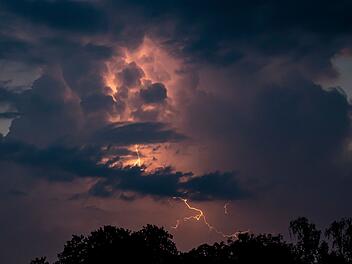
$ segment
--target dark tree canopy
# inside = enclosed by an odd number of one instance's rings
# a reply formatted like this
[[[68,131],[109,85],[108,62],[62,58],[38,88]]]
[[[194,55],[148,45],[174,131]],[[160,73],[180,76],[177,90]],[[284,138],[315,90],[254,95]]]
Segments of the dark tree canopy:
[[[306,218],[302,217],[290,222],[290,235],[295,238],[294,243],[286,242],[281,235],[240,233],[236,239],[230,239],[226,242],[216,243],[212,245],[204,244],[187,252],[179,252],[173,240],[173,236],[165,230],[154,225],[146,225],[140,230],[135,232],[125,229],[112,226],[105,226],[92,232],[88,236],[78,235],[73,235],[71,240],[67,241],[62,252],[58,254],[58,260],[53,264],[102,264],[125,263],[151,263],[155,264],[170,263],[200,263],[204,264],[213,263],[227,263],[250,264],[254,263],[287,264],[352,264],[352,218],[345,218],[334,222],[325,230],[326,240],[322,239],[322,232]],[[49,264],[45,257],[33,259],[29,264]]]

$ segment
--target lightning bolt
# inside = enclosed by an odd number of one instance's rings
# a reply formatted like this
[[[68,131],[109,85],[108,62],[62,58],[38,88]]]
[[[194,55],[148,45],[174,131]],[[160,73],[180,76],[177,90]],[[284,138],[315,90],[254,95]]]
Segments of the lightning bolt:
[[[179,227],[180,221],[181,220],[177,220],[176,223],[176,225],[175,226],[171,226],[171,228],[176,229]]]
[[[207,218],[205,214],[202,209],[192,206],[188,201],[188,200],[181,197],[173,197],[171,198],[179,200],[183,202],[187,208],[196,213],[193,215],[187,216],[182,219],[183,220],[178,219],[177,218],[176,223],[173,227],[172,225],[171,228],[176,230],[178,229],[182,222],[191,221],[189,220],[201,221],[207,226],[209,230],[214,232],[220,235],[225,238],[237,238],[239,234],[246,233],[250,232],[248,231],[237,231],[233,233],[225,233],[220,230],[208,222]],[[135,150],[137,157],[136,161],[134,162],[134,166],[138,166],[141,167],[142,163],[140,154],[139,149],[139,145],[135,145]],[[227,216],[228,210],[227,206],[230,204],[228,202],[224,204],[224,212]]]
[[[135,145],[135,150],[137,155],[137,159],[135,163],[134,162],[134,166],[139,165],[137,166],[141,167],[141,160],[139,152],[139,146],[137,145]]]
[[[225,215],[228,215],[228,210],[227,206],[230,204],[228,202],[224,204],[224,211]]]
[[[189,204],[188,200],[180,197],[173,197],[173,199],[177,199],[182,201],[186,206],[189,209],[195,212],[197,214],[189,216],[183,218],[183,222],[191,220],[202,221],[203,221],[205,225],[209,228],[210,231],[213,231],[218,234],[224,237],[225,238],[237,238],[239,234],[250,232],[248,231],[238,231],[234,233],[230,234],[227,234],[219,230],[208,222],[206,216],[202,210],[198,208],[194,207]],[[171,228],[176,229],[178,228],[180,224],[180,220],[177,220],[176,225]],[[227,212],[227,211],[228,210],[224,211]]]

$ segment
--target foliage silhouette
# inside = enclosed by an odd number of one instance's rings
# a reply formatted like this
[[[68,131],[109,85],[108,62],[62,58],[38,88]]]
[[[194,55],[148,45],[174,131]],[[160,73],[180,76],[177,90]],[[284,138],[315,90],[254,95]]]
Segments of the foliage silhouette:
[[[31,261],[30,264],[49,264],[49,263],[46,259],[46,257],[39,257],[41,258],[36,258]]]
[[[341,258],[345,259],[348,262],[352,262],[352,218],[344,218],[339,221],[334,221],[326,231],[326,236],[332,239],[333,249],[334,254],[335,254]]]
[[[300,217],[289,223],[290,236],[294,238],[294,243],[284,241],[282,235],[261,234],[257,235],[246,233],[239,234],[237,239],[231,239],[226,242],[216,243],[212,245],[204,244],[187,252],[179,252],[175,244],[172,240],[172,235],[162,228],[152,225],[146,225],[140,230],[135,232],[125,229],[112,226],[105,226],[92,232],[87,236],[79,235],[73,235],[71,240],[67,241],[62,252],[58,254],[58,260],[53,264],[93,264],[134,263],[140,262],[157,264],[170,263],[180,263],[189,264],[200,263],[204,264],[213,263],[228,264],[226,263],[241,264],[263,263],[278,264],[352,264],[352,218],[345,218],[334,222],[325,230],[326,240],[322,239],[322,232],[306,218]],[[49,264],[45,257],[33,259],[29,264]]]
[[[315,263],[319,257],[319,251],[320,243],[321,231],[317,230],[315,224],[309,222],[307,218],[303,217],[300,217],[295,220],[290,222],[290,234],[297,238],[297,243],[294,248],[296,252],[301,258],[304,263]]]

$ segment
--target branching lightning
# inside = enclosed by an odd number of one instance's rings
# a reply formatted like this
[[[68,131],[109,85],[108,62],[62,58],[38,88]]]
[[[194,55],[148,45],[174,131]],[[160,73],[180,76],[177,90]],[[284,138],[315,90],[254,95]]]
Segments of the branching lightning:
[[[176,220],[176,224],[173,226],[171,226],[171,228],[177,230],[182,223],[191,220],[200,221],[204,223],[208,228],[209,230],[214,232],[220,235],[225,238],[230,238],[234,239],[238,237],[238,234],[250,232],[248,231],[239,231],[232,233],[225,233],[220,230],[208,222],[207,218],[203,210],[190,205],[188,200],[181,197],[173,197],[173,199],[179,200],[183,202],[186,206],[187,208],[195,213],[194,215],[187,216]],[[142,167],[142,162],[140,153],[139,149],[139,145],[135,145],[135,152],[137,156],[137,158],[134,163],[134,166]],[[228,207],[229,203],[228,202],[223,205],[225,215],[228,215]]]
[[[183,222],[190,220],[203,221],[205,225],[209,228],[210,231],[213,231],[222,236],[225,238],[237,238],[239,234],[243,233],[247,233],[248,231],[244,232],[240,231],[230,234],[223,233],[223,232],[219,230],[208,222],[206,217],[204,213],[201,209],[194,207],[189,204],[188,200],[180,197],[173,197],[173,199],[177,199],[182,201],[187,207],[189,209],[197,213],[194,215],[188,216],[183,218]],[[180,226],[181,221],[178,219],[175,226],[171,228],[176,229]],[[225,214],[227,214],[227,204],[224,205],[225,210]]]

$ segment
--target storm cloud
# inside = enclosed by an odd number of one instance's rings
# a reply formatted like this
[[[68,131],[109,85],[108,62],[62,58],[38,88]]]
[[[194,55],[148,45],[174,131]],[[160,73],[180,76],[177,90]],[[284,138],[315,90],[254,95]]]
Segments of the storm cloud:
[[[104,150],[96,146],[89,146],[77,148],[66,148],[58,145],[54,145],[44,149],[39,149],[32,145],[1,138],[0,147],[0,161],[13,162],[28,169],[39,169],[43,171],[41,176],[51,181],[71,181],[78,177],[92,177],[99,180],[91,187],[89,194],[101,197],[112,197],[125,191],[134,192],[136,196],[150,195],[156,198],[185,197],[189,197],[198,200],[219,198],[226,199],[239,199],[244,197],[246,192],[240,188],[239,183],[237,182],[235,173],[222,174],[217,172],[203,176],[194,177],[193,173],[186,173],[175,171],[171,167],[159,168],[150,172],[146,171],[142,168],[135,166],[113,166],[108,162],[104,164],[100,162],[104,155]],[[226,178],[226,185],[219,184]]]
[[[165,87],[162,83],[153,83],[145,89],[142,89],[140,93],[141,96],[143,100],[147,103],[162,103],[167,97],[167,91]]]
[[[99,206],[112,200],[141,204],[151,197],[160,209],[165,201],[177,195],[203,203],[225,201],[237,202],[243,215],[231,220],[241,222],[247,230],[263,226],[282,231],[279,227],[290,217],[305,214],[320,223],[351,213],[350,194],[352,166],[351,143],[351,104],[345,92],[348,88],[331,84],[340,78],[335,58],[351,58],[352,42],[351,15],[352,5],[351,1],[300,1],[202,1],[82,1],[60,0],[29,1],[9,0],[0,2],[0,127],[2,132],[0,144],[1,195],[12,213],[8,220],[19,214],[22,220],[32,216],[35,205],[26,200],[35,188],[47,183],[58,195],[70,186],[70,200],[48,197],[52,194],[44,193],[42,200],[63,207],[78,203],[104,200]],[[9,254],[4,257],[9,264],[17,262]],[[27,228],[40,226],[34,219]]]

